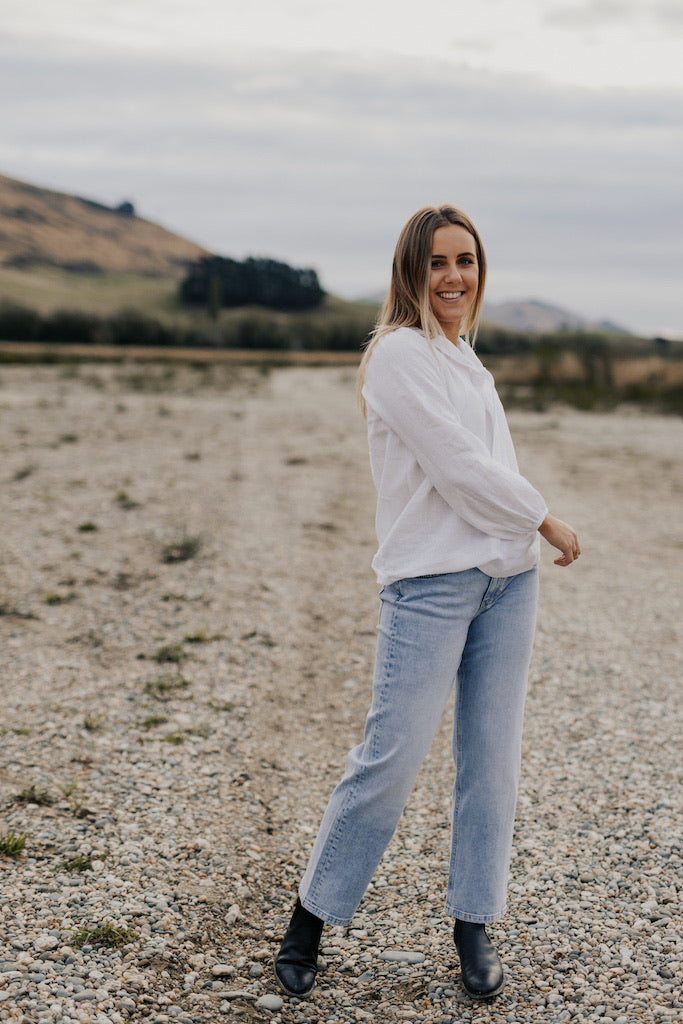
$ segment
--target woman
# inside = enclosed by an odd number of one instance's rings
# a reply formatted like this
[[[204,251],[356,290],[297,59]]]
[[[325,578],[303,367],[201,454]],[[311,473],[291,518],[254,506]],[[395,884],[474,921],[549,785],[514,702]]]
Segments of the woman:
[[[313,989],[322,924],[348,925],[392,836],[453,687],[455,691],[453,751],[456,769],[452,803],[452,834],[446,909],[455,919],[454,938],[466,992],[475,999],[495,996],[504,986],[503,968],[484,926],[504,914],[520,759],[524,699],[535,622],[540,535],[561,552],[554,564],[567,567],[581,554],[575,530],[550,514],[540,494],[519,473],[506,420],[492,380],[471,348],[482,306],[486,266],[481,240],[469,217],[452,206],[420,209],[403,228],[395,251],[390,292],[359,370],[359,394],[367,417],[371,467],[378,494],[376,522],[379,547],[372,564],[382,588],[372,701],[362,743],[349,752],[344,776],[331,796],[275,966],[277,979],[287,994],[302,997]]]

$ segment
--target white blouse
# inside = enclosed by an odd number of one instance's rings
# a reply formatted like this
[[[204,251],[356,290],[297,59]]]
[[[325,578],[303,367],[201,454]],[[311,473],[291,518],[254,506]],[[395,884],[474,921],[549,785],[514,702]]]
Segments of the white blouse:
[[[363,396],[366,401],[371,468],[378,495],[376,525],[379,547],[372,564],[381,586],[402,578],[460,571],[476,567],[493,578],[514,575],[532,568],[539,560],[540,539],[537,530],[548,512],[543,498],[520,473],[504,412],[491,377],[469,345],[460,339],[457,347],[443,335],[429,343],[418,329],[400,328],[382,337],[376,344],[368,361]]]

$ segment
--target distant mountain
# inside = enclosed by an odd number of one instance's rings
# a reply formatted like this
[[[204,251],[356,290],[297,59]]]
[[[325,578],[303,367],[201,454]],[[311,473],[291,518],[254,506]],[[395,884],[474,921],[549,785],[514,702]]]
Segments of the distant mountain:
[[[484,323],[522,332],[541,333],[565,329],[586,330],[591,329],[626,335],[630,333],[620,326],[608,321],[591,321],[567,310],[538,300],[531,299],[523,301],[511,301],[494,303],[484,302],[482,317]],[[379,292],[360,301],[370,302],[382,305],[386,294]]]
[[[91,200],[37,187],[0,174],[0,266],[23,270],[54,267],[79,273],[123,274],[178,279],[182,277],[188,263],[207,253],[202,247],[136,215],[133,204],[127,201],[114,208]]]
[[[608,321],[591,321],[567,310],[538,300],[531,299],[524,301],[513,301],[494,303],[484,302],[482,314],[482,322],[519,331],[536,333],[549,332],[565,329],[584,330],[591,329],[623,334],[630,334],[623,328]]]

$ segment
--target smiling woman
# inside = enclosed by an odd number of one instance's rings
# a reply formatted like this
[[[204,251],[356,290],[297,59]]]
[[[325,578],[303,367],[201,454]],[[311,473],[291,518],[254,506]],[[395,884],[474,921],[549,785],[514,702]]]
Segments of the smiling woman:
[[[460,332],[473,341],[476,336],[482,309],[487,270],[486,257],[481,239],[472,221],[463,211],[447,205],[438,208],[424,207],[410,219],[399,236],[393,260],[390,289],[359,370],[358,393],[361,406],[365,411],[363,392],[367,365],[373,349],[382,336],[399,327],[421,328],[430,339],[444,332],[456,345]],[[444,324],[448,325],[449,334],[444,329]]]
[[[455,764],[446,912],[455,919],[453,934],[466,993],[477,1000],[496,996],[504,986],[503,967],[484,927],[504,914],[520,762],[523,712],[535,622],[540,535],[561,552],[555,564],[568,567],[581,553],[575,530],[550,514],[540,493],[519,473],[507,423],[491,377],[467,342],[479,322],[486,268],[483,246],[471,219],[452,205],[420,209],[402,229],[394,255],[390,292],[359,370],[359,386],[367,418],[371,469],[377,492],[376,529],[380,546],[372,562],[381,590],[373,691],[363,742],[348,753],[345,774],[330,797],[301,885],[294,912],[274,964],[278,982],[287,994],[301,998],[313,990],[323,923],[348,927],[396,828],[420,766],[431,745],[452,690],[456,691],[452,750]]]

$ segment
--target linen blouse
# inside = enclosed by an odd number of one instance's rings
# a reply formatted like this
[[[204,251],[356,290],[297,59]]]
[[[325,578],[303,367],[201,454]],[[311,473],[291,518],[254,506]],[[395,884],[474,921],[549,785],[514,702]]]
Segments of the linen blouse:
[[[508,577],[530,569],[539,561],[540,539],[537,530],[548,511],[541,494],[520,474],[506,418],[492,378],[470,346],[460,338],[457,346],[442,335],[430,341],[416,328],[400,328],[378,339],[368,360],[362,393],[366,403],[369,449],[372,475],[377,491],[376,529],[379,547],[371,565],[381,586],[403,578],[460,571],[476,567],[491,577]]]

